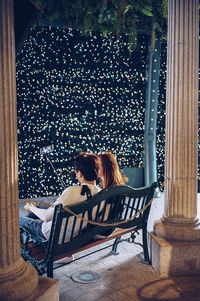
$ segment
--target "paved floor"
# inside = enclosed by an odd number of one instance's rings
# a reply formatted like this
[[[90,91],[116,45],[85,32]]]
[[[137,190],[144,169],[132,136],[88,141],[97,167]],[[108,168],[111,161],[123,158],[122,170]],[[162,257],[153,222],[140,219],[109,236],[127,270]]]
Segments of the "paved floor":
[[[59,279],[60,293],[60,301],[73,301],[77,300],[86,301],[135,301],[139,300],[148,301],[165,300],[196,301],[200,301],[200,276],[195,275],[188,277],[164,278],[160,278],[158,274],[154,271],[152,267],[141,263],[143,256],[141,247],[127,242],[124,242],[119,245],[119,255],[109,255],[109,249],[107,249],[74,262],[58,269],[54,270],[54,278]],[[71,276],[82,271],[89,271],[97,271],[102,275],[102,279],[95,283],[86,284],[78,283],[72,280]],[[162,216],[164,205],[163,194],[160,197],[154,200],[151,210],[148,227],[148,231],[152,231],[154,222]],[[199,215],[199,205],[198,207],[198,217]]]
[[[126,247],[125,244],[120,249],[120,255],[116,256],[116,257],[98,253],[98,256],[89,260],[80,260],[78,264],[71,264],[67,267],[61,268],[55,271],[55,277],[59,279],[60,293],[60,301],[66,300],[71,301],[79,300],[86,301],[102,300],[105,301],[118,301],[141,300],[145,301],[152,300],[181,300],[194,301],[200,300],[200,276],[169,278],[160,278],[150,266],[143,265],[140,261],[142,254],[133,255],[137,252],[131,247]],[[102,272],[103,278],[99,282],[91,284],[82,284],[74,282],[71,278],[72,273],[89,270]]]

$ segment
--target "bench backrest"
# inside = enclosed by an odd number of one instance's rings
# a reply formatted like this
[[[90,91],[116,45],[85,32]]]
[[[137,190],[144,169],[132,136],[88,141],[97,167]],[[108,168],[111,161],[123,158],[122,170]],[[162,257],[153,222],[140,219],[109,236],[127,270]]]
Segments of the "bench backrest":
[[[77,217],[65,210],[60,203],[55,209],[49,241],[47,249],[47,256],[55,256],[79,248],[90,241],[97,234],[101,234],[105,235],[111,231],[116,227],[123,228],[128,228],[136,226],[139,229],[146,226],[147,221],[151,205],[149,206],[142,212],[136,216],[133,220],[128,220],[144,208],[153,197],[157,184],[153,182],[152,186],[135,189],[129,186],[125,185],[111,186],[90,197],[86,201],[67,207],[79,216]],[[112,225],[106,226],[97,225],[89,223],[88,220],[97,222],[98,223],[108,223]],[[117,225],[113,225],[111,224],[125,220],[127,222]]]

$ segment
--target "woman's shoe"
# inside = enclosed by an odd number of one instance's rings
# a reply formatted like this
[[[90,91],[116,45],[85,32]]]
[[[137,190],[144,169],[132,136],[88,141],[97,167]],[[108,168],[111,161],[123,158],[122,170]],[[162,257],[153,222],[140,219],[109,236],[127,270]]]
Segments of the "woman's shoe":
[[[54,261],[55,264],[60,264],[67,263],[71,261],[73,261],[74,257],[74,255],[73,255],[69,257],[65,257],[58,260]]]

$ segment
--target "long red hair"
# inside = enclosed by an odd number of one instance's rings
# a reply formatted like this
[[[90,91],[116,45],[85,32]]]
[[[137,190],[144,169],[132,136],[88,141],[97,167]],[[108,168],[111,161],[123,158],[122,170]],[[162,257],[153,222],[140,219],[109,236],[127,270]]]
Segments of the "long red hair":
[[[101,183],[102,188],[105,188],[111,185],[124,185],[127,180],[128,182],[128,180],[125,176],[124,177],[120,171],[120,169],[116,159],[114,155],[110,152],[105,152],[101,154],[100,153],[99,157],[101,161],[100,173]]]

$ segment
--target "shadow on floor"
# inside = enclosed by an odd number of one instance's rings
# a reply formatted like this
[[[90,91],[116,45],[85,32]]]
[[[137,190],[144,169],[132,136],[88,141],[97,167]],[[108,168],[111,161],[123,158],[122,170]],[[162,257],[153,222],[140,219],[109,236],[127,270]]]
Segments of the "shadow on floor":
[[[167,301],[165,300],[175,301],[179,300],[190,301],[200,301],[200,286],[199,288],[200,280],[200,275],[194,275],[194,276],[166,278],[150,282],[144,285],[137,290],[138,299],[143,301],[158,300]]]

